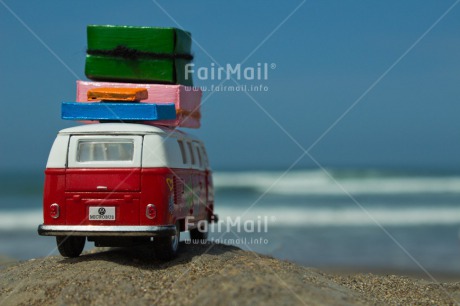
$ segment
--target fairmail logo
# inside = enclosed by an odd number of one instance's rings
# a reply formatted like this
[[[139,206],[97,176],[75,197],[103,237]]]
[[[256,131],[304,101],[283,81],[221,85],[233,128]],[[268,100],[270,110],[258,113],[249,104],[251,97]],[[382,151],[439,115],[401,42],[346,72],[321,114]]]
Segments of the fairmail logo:
[[[188,231],[191,228],[198,227],[200,231],[208,232],[208,228],[212,232],[222,233],[225,232],[229,233],[231,232],[242,233],[240,232],[249,233],[268,233],[269,223],[274,222],[276,218],[275,216],[259,216],[255,219],[243,219],[242,217],[238,216],[234,218],[227,216],[224,221],[221,219],[213,226],[211,228],[206,220],[201,220],[197,221],[194,216],[187,216],[185,220],[185,226]]]
[[[242,66],[240,63],[233,65],[229,63],[223,66],[216,65],[215,63],[211,63],[209,67],[202,67],[196,68],[194,63],[185,64],[185,79],[187,80],[194,75],[200,80],[229,80],[233,79],[237,81],[245,80],[248,81],[255,81],[268,80],[270,70],[274,70],[276,68],[276,64],[272,63],[257,63],[256,66]]]

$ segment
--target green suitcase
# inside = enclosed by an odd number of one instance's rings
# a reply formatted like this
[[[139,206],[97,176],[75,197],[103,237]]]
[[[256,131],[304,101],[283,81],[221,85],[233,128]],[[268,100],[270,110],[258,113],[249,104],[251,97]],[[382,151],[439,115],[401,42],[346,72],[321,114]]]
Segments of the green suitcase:
[[[189,86],[193,86],[192,75],[187,72],[186,65],[192,61],[193,57],[190,53],[191,47],[191,33],[178,29],[172,28],[138,27],[131,26],[89,25],[87,29],[88,47],[86,59],[85,73],[88,78],[93,80],[114,81],[125,82],[179,84]]]

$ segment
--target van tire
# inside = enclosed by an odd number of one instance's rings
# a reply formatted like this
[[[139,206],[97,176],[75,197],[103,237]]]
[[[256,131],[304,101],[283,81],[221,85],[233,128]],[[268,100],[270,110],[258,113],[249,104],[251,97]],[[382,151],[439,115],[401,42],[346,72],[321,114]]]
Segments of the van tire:
[[[206,220],[206,225],[201,227],[201,229],[198,225],[196,228],[190,230],[190,238],[192,242],[192,243],[197,244],[205,243],[207,241],[208,235],[208,230],[209,224]],[[199,224],[203,224],[201,221]]]
[[[167,261],[171,260],[177,256],[179,247],[180,235],[180,225],[179,220],[176,224],[176,235],[172,236],[159,237],[155,237],[153,242],[155,254],[157,258],[163,261]]]
[[[84,248],[85,244],[86,237],[78,236],[56,236],[57,245],[59,252],[63,257],[67,257],[71,258],[78,257],[82,252]]]

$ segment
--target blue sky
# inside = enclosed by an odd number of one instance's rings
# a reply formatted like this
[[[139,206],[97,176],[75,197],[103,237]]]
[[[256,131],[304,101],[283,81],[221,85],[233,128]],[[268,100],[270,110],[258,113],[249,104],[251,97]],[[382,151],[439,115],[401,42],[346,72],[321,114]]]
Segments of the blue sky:
[[[307,155],[299,159],[304,150],[315,144],[309,152],[318,162],[327,167],[375,167],[443,169],[460,169],[460,37],[460,4],[445,13],[456,1],[250,1],[217,2],[213,1],[112,1],[102,3],[98,1],[9,1],[0,0],[0,67],[2,118],[1,123],[0,170],[40,170],[44,168],[50,147],[58,130],[76,124],[60,120],[60,102],[75,100],[75,82],[77,78],[85,79],[86,24],[106,24],[178,27],[191,31],[196,42],[193,46],[196,67],[210,67],[212,63],[236,65],[250,55],[242,67],[255,66],[259,63],[275,64],[277,68],[269,70],[268,80],[239,80],[242,85],[266,86],[268,92],[222,92],[204,95],[202,129],[189,131],[205,140],[214,169],[287,169],[297,160],[296,168],[317,166]],[[200,80],[194,79],[197,86],[218,85],[218,80]],[[236,85],[230,80],[222,85]],[[341,117],[356,102],[355,107]]]

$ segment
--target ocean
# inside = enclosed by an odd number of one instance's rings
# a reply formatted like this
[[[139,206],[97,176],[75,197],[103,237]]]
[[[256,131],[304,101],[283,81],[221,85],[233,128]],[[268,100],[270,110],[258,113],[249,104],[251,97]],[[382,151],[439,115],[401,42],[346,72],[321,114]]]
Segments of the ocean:
[[[329,169],[330,176],[319,170],[297,170],[287,173],[280,171],[218,172],[214,173],[215,192],[215,210],[220,220],[218,224],[210,227],[210,241],[236,245],[244,249],[313,267],[375,269],[460,273],[460,242],[459,238],[460,220],[460,174],[423,171],[388,171],[365,169],[345,170]],[[57,254],[54,237],[41,237],[36,234],[37,225],[42,222],[41,201],[41,187],[43,176],[33,174],[4,179],[0,192],[0,254],[23,260]],[[182,239],[187,240],[189,235],[184,233]],[[87,249],[92,247],[92,243],[87,243]]]

